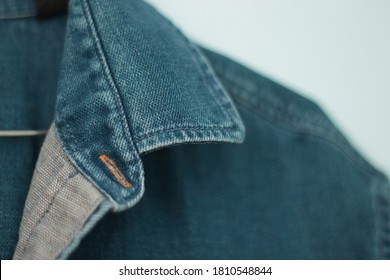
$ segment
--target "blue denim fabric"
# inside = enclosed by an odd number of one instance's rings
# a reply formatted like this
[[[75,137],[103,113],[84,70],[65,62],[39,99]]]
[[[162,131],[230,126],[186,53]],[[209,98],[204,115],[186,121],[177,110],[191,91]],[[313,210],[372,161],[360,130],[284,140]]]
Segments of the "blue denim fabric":
[[[120,1],[114,5],[106,1],[73,1],[70,6],[69,23],[64,52],[62,78],[59,84],[59,97],[57,107],[56,126],[64,147],[70,157],[112,200],[116,209],[123,209],[133,205],[140,197],[143,191],[143,169],[139,154],[164,146],[183,142],[226,141],[235,142],[243,140],[243,127],[231,102],[208,69],[205,61],[192,44],[186,39],[167,21],[160,16],[151,8],[141,1]],[[127,177],[131,179],[132,188],[124,189],[107,170],[103,169],[98,156],[103,153],[108,154]],[[127,11],[131,16],[122,14]],[[120,17],[121,23],[116,22]]]
[[[26,1],[0,0],[0,130],[47,129],[53,119],[56,98],[57,82],[59,74],[66,21],[66,17],[59,17],[45,21],[39,22],[33,17],[35,12],[33,1]],[[34,138],[0,138],[0,259],[6,259],[12,256],[18,237],[18,230],[29,185],[42,142],[42,137]]]
[[[356,259],[389,258],[388,242],[389,212],[389,185],[385,178],[358,155],[316,105],[273,82],[221,56],[205,51],[221,81],[232,97],[246,126],[246,138],[243,144],[198,145],[172,147],[142,156],[145,168],[147,192],[139,204],[129,211],[118,214],[110,214],[101,221],[71,257],[77,259],[83,258],[94,259],[307,259]],[[99,242],[99,240],[110,240],[113,242]]]
[[[17,5],[11,0],[0,3],[0,38],[9,38],[0,43],[0,91],[5,109],[0,110],[0,129],[46,129],[53,120],[63,148],[73,165],[104,194],[106,200],[58,258],[89,259],[373,259],[390,258],[390,187],[387,178],[359,155],[316,104],[254,72],[216,53],[197,47],[152,8],[142,1],[70,0],[68,16],[37,21],[32,1],[22,1]],[[17,233],[27,192],[42,139],[24,138],[20,139],[0,139],[0,216],[0,258],[11,258],[17,241]],[[125,188],[98,157],[103,154],[109,156],[133,187]],[[109,208],[114,211],[103,216]]]

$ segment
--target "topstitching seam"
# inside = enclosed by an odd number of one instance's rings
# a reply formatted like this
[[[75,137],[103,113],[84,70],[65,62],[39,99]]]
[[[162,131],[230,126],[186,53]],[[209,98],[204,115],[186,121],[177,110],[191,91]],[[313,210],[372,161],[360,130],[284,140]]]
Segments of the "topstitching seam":
[[[88,0],[84,0],[84,9],[91,31],[96,46],[98,51],[98,55],[100,58],[104,71],[104,73],[114,93],[116,105],[120,113],[120,118],[122,121],[122,126],[124,127],[122,133],[126,133],[128,137],[131,146],[138,152],[136,146],[132,143],[134,143],[130,132],[130,127],[125,113],[124,112],[123,101],[120,93],[119,88],[116,84],[112,74],[112,72],[106,59],[102,41],[100,37],[89,5]]]
[[[41,214],[38,220],[35,224],[31,229],[27,237],[23,247],[21,251],[21,255],[23,255],[25,253],[26,249],[27,246],[34,230],[38,227],[49,212],[52,207],[54,203],[55,198],[56,198],[61,190],[68,184],[69,180],[77,175],[78,174],[74,175],[73,173],[69,173],[67,178],[63,183],[55,192],[50,200],[48,205],[44,213]]]

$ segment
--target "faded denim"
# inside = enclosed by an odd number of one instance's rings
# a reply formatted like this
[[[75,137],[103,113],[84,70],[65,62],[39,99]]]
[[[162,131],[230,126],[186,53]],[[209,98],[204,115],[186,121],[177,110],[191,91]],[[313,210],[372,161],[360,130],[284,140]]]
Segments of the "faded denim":
[[[54,120],[51,140],[47,138],[38,161],[37,157],[43,139],[0,139],[1,161],[0,186],[0,258],[12,258],[18,241],[26,252],[20,258],[130,259],[390,259],[390,187],[387,178],[356,151],[317,105],[276,83],[218,54],[194,45],[180,31],[143,1],[70,0],[68,15],[38,21],[32,1],[21,1],[17,5],[11,0],[0,3],[0,38],[8,38],[0,42],[0,90],[4,109],[0,111],[0,129],[47,129]],[[74,185],[75,190],[88,184],[104,198],[99,207],[89,209],[89,214],[77,222],[83,224],[61,241],[61,248],[48,248],[42,245],[43,240],[30,225],[33,216],[39,225],[49,215],[57,216],[58,199],[45,200],[49,190],[42,189],[42,201],[34,185],[43,186],[54,180],[60,183],[77,175],[82,183]],[[67,156],[64,163],[70,171],[61,180],[55,172],[39,177],[44,161],[53,162],[59,154]],[[56,221],[44,224],[43,235],[61,230]],[[24,245],[23,236],[37,236],[28,246]],[[30,203],[33,196],[39,202]],[[35,177],[44,182],[38,185]]]

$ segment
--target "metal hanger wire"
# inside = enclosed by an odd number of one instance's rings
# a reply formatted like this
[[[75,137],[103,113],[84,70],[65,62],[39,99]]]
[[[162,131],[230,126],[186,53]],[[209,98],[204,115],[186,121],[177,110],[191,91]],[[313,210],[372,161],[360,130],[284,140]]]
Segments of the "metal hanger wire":
[[[47,131],[45,130],[0,130],[0,137],[24,137],[39,136],[43,136],[47,134]]]

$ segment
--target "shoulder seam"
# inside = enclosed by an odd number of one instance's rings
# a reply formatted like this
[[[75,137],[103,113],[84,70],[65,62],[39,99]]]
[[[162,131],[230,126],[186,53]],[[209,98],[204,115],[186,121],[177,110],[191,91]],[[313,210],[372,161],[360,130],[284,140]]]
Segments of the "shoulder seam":
[[[386,177],[363,158],[340,132],[333,126],[331,122],[325,114],[322,116],[325,118],[322,123],[320,114],[317,122],[304,117],[297,117],[293,112],[289,112],[281,107],[276,106],[267,100],[266,100],[254,92],[243,87],[239,84],[231,77],[232,75],[227,75],[227,70],[220,68],[214,64],[213,66],[217,72],[222,74],[224,80],[237,87],[239,90],[251,95],[252,96],[257,99],[256,106],[246,99],[242,97],[236,92],[227,90],[227,92],[231,93],[233,99],[239,104],[258,116],[265,119],[282,128],[297,133],[304,133],[308,135],[320,138],[334,145],[348,157],[355,165],[371,175],[381,177]],[[260,107],[262,103],[266,103],[265,106]],[[235,77],[238,75],[233,75]],[[241,76],[240,78],[244,80]]]

